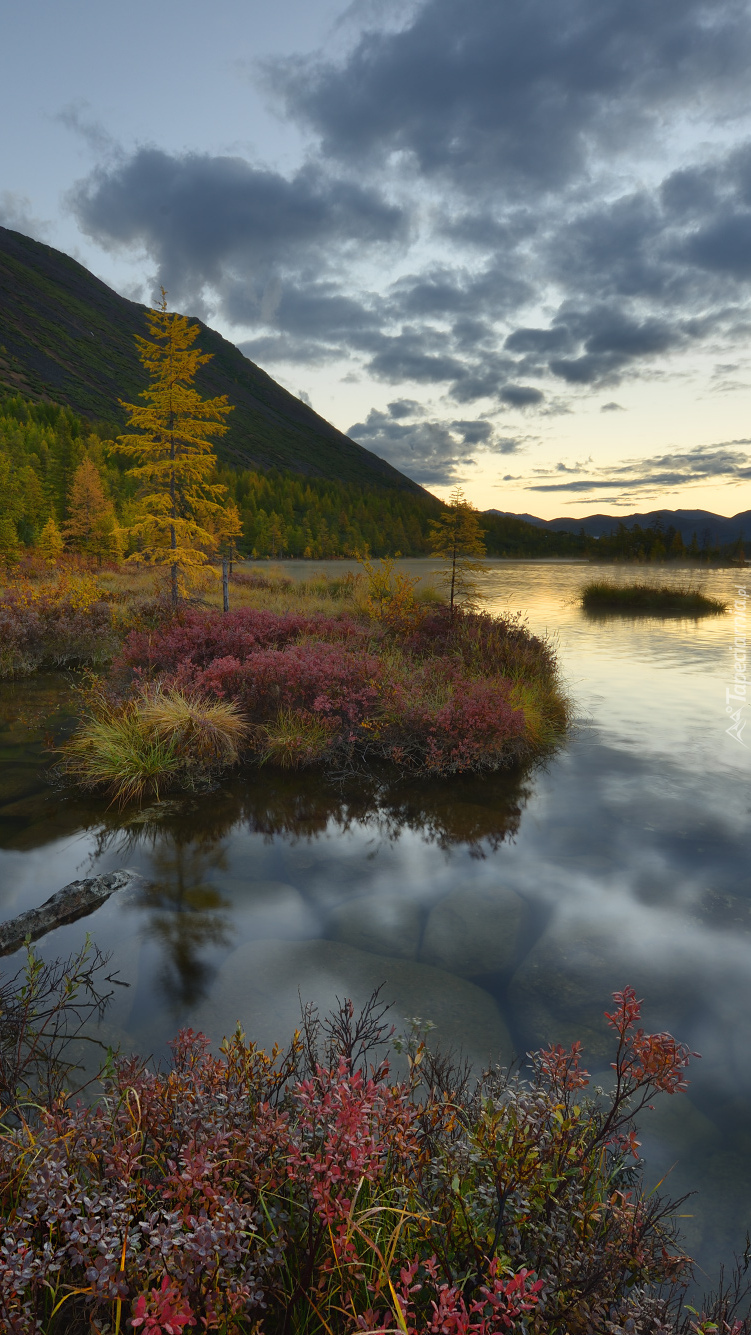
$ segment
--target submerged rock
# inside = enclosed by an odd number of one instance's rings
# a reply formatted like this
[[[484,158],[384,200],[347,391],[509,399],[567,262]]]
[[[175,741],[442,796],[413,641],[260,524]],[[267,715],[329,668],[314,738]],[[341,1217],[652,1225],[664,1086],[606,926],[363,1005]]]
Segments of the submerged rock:
[[[453,891],[432,908],[426,925],[420,956],[421,961],[466,977],[507,971],[515,959],[524,909],[523,901],[514,891],[502,886],[484,887],[469,887]]]
[[[462,1046],[474,1062],[509,1060],[513,1054],[508,1030],[492,997],[476,985],[429,966],[381,956],[339,943],[320,939],[306,942],[255,941],[241,946],[228,957],[217,974],[210,995],[190,1016],[191,1027],[204,1031],[215,1045],[240,1022],[249,1038],[268,1048],[276,1041],[287,1043],[300,1022],[300,1002],[312,1002],[323,1015],[347,997],[360,1008],[381,983],[381,1000],[393,1004],[391,1020],[399,1030],[413,1016],[432,1021],[431,1043],[445,1050]],[[465,1035],[472,1035],[468,1046]]]
[[[628,925],[617,922],[592,924],[580,919],[554,920],[521,963],[511,980],[508,993],[516,1030],[526,1051],[553,1042],[569,1046],[578,1039],[582,1042],[587,1061],[605,1065],[613,1059],[614,1034],[604,1017],[604,1010],[612,1008],[612,992],[630,984],[646,1002],[644,1024],[650,1030],[679,1030],[682,1014],[689,1015],[693,1001],[690,976],[683,967],[678,948],[670,958],[652,956],[647,942],[641,949],[629,934]]]
[[[415,959],[419,950],[422,913],[418,904],[399,896],[376,896],[372,898],[358,898],[339,906],[332,914],[330,928],[332,936],[340,942],[371,953],[403,959]]]
[[[252,939],[273,938],[302,938],[319,934],[316,916],[306,904],[299,890],[286,882],[214,875],[214,884],[225,902],[231,903],[234,910],[235,932]]]

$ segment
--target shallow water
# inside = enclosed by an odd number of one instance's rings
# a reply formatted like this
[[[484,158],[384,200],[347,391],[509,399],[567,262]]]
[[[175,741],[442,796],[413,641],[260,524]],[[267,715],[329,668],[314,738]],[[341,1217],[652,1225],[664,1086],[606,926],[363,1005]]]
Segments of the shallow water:
[[[611,1051],[601,1017],[613,989],[631,982],[645,999],[645,1025],[671,1031],[703,1054],[692,1067],[689,1095],[661,1099],[642,1134],[649,1175],[675,1196],[695,1187],[698,1193],[683,1209],[686,1243],[710,1273],[743,1245],[751,1220],[751,882],[749,870],[749,749],[727,733],[725,687],[731,676],[732,617],[591,619],[574,604],[583,579],[614,571],[567,563],[495,562],[485,585],[492,610],[523,609],[533,630],[554,635],[578,718],[568,743],[546,766],[528,773],[439,783],[375,782],[342,789],[313,774],[295,778],[250,773],[210,795],[167,803],[127,823],[117,813],[49,786],[47,745],[69,728],[75,703],[68,678],[48,676],[0,687],[0,918],[31,908],[76,876],[130,865],[150,880],[149,890],[120,893],[87,919],[58,929],[38,944],[47,959],[79,946],[87,929],[131,986],[118,990],[102,1037],[158,1055],[179,1026],[190,1023],[217,1040],[238,1022],[262,1043],[288,1038],[299,1016],[299,997],[327,1006],[337,994],[362,1000],[381,982],[400,1022],[416,1015],[434,1022],[437,1042],[464,1047],[477,1061],[499,1052],[507,1059],[545,1041],[584,1040],[590,1070],[605,1080]],[[706,592],[732,600],[743,575],[723,570],[703,577]],[[307,575],[327,563],[284,562],[286,572]],[[688,577],[673,569],[654,573],[662,581]],[[431,563],[403,562],[423,575]]]

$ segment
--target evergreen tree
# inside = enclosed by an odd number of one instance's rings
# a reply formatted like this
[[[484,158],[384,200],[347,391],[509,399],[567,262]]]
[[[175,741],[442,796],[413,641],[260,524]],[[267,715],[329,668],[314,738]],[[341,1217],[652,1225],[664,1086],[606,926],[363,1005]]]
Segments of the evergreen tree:
[[[460,600],[467,606],[477,605],[479,595],[474,575],[488,572],[488,567],[478,558],[486,554],[486,547],[476,508],[466,499],[461,488],[457,486],[451,494],[448,507],[437,519],[431,522],[429,538],[432,551],[445,561],[442,580],[449,590],[451,616],[454,611],[455,603]]]
[[[162,304],[147,316],[151,339],[137,337],[139,356],[152,382],[140,397],[146,400],[145,406],[122,403],[129,415],[131,432],[118,438],[116,450],[134,463],[127,473],[139,483],[143,516],[130,530],[142,545],[136,556],[169,568],[172,605],[176,609],[180,591],[189,576],[207,562],[205,548],[213,548],[212,534],[198,521],[198,515],[219,515],[227,488],[211,480],[217,464],[208,436],[221,436],[228,429],[222,419],[232,410],[225,396],[204,400],[192,385],[198,368],[211,359],[193,346],[200,329],[181,315],[167,313],[166,294],[162,288]]]
[[[95,556],[100,566],[103,558],[115,558],[118,545],[114,507],[105,494],[100,475],[92,460],[86,457],[74,473],[69,496],[68,510],[69,518],[63,526],[64,537],[72,549],[86,555]]]
[[[41,533],[38,544],[38,550],[49,565],[55,565],[63,551],[64,545],[63,538],[54,517],[50,516]]]
[[[685,549],[682,536],[679,530],[672,536],[668,552],[670,559],[674,559],[678,560],[683,558],[685,554]]]

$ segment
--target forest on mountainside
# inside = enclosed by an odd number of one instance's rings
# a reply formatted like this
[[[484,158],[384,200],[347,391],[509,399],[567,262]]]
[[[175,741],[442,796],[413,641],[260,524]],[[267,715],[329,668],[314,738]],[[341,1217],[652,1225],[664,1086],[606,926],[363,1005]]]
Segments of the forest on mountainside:
[[[441,509],[441,502],[428,494],[310,477],[279,470],[263,472],[219,464],[218,478],[238,507],[244,531],[238,545],[241,555],[276,558],[288,557],[337,558],[369,550],[373,556],[399,553],[411,557],[428,553],[428,526]],[[18,554],[20,548],[36,546],[50,516],[62,531],[69,522],[73,480],[85,459],[93,463],[120,525],[126,530],[139,514],[135,482],[126,476],[125,463],[109,449],[117,429],[106,423],[90,423],[67,408],[46,402],[34,403],[17,394],[0,399],[0,484],[4,500],[0,530],[0,554],[5,560]],[[548,534],[520,521],[482,516],[489,554],[528,554],[561,553],[581,543],[567,534]]]
[[[428,529],[443,504],[428,493],[312,477],[281,470],[252,470],[220,463],[217,477],[239,509],[243,532],[238,542],[239,555],[262,558],[340,558],[368,551],[375,557],[392,554],[419,556],[429,554]],[[134,481],[126,475],[126,463],[110,450],[118,429],[111,424],[88,421],[68,408],[48,402],[33,402],[16,393],[0,398],[0,561],[14,560],[26,548],[35,548],[50,517],[63,532],[72,525],[70,510],[76,474],[86,460],[96,468],[103,494],[124,531],[138,518],[139,502]],[[575,556],[618,561],[658,561],[690,558],[704,560],[737,559],[742,543],[721,548],[698,540],[685,547],[675,530],[619,526],[618,533],[597,539],[581,534],[546,530],[510,516],[485,513],[479,516],[489,556],[519,557]],[[68,537],[68,548],[76,551],[75,536]],[[125,551],[133,551],[124,532]]]

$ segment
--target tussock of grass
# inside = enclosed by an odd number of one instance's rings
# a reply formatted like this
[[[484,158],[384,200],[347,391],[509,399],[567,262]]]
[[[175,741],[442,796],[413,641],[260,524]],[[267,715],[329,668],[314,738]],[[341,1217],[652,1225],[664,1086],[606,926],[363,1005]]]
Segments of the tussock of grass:
[[[259,765],[270,764],[283,769],[299,769],[322,762],[331,748],[335,730],[327,720],[302,710],[285,709],[280,711],[275,720],[262,729],[257,756]]]
[[[697,587],[690,585],[659,585],[643,582],[621,584],[607,579],[588,582],[580,591],[580,604],[585,610],[594,612],[653,613],[675,614],[680,613],[691,616],[720,614],[726,611],[728,603],[707,596]]]
[[[235,763],[249,728],[236,704],[228,701],[207,701],[174,689],[115,703],[99,690],[88,691],[87,716],[72,739],[63,748],[62,769],[83,788],[105,790],[121,805],[151,797],[159,799],[160,793],[174,786],[193,787],[207,779],[212,773]]]

